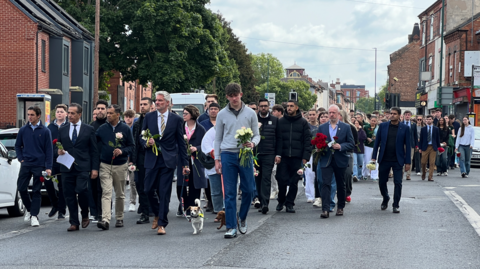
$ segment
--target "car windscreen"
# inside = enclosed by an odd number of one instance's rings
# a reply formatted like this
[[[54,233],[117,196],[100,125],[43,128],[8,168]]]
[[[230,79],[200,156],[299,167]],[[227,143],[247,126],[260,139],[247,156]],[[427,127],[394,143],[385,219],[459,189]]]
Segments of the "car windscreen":
[[[474,127],[475,136],[475,140],[480,140],[480,127]]]
[[[0,134],[0,142],[9,150],[14,150],[15,143],[17,135],[18,134]]]
[[[183,112],[183,108],[188,105],[186,104],[174,104],[172,108],[172,110],[176,111],[177,112],[181,111],[182,112]],[[202,104],[192,104],[199,109],[201,115],[202,113],[203,115],[204,109],[204,105]],[[181,116],[181,113],[180,114]]]

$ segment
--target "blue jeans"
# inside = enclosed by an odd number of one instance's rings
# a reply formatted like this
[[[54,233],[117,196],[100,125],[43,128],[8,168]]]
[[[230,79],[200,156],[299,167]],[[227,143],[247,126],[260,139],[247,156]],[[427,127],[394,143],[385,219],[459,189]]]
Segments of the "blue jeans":
[[[247,216],[253,196],[255,183],[254,179],[253,164],[253,159],[249,165],[243,168],[240,164],[239,154],[232,152],[222,152],[221,155],[222,170],[225,196],[225,203],[226,225],[227,229],[237,229],[237,208],[236,204],[237,198],[237,185],[238,175],[240,175],[240,188],[242,192],[242,197],[239,215],[240,220],[245,220]]]
[[[471,158],[472,154],[472,148],[471,150],[470,146],[465,146],[461,145],[458,147],[458,151],[462,154],[461,155],[459,158],[460,169],[461,173],[465,173],[468,175],[470,171]]]
[[[337,187],[335,177],[335,175],[332,176],[331,191],[330,210],[333,210],[336,204],[335,203],[335,198]],[[322,176],[320,162],[319,162],[317,166],[317,181],[319,193],[321,193],[323,181]]]
[[[447,172],[448,166],[448,161],[447,150],[445,147],[445,152],[439,155],[437,155],[436,163],[437,169],[437,173],[443,173]]]
[[[353,153],[353,163],[354,161],[353,170],[353,176],[356,176],[357,178],[361,178],[363,177],[362,172],[363,169],[364,155],[363,153]]]
[[[212,174],[214,175],[209,175],[208,177],[210,184],[210,188],[212,200],[213,208],[214,212],[218,212],[223,210],[224,204],[223,196],[222,183],[221,175],[219,174]]]

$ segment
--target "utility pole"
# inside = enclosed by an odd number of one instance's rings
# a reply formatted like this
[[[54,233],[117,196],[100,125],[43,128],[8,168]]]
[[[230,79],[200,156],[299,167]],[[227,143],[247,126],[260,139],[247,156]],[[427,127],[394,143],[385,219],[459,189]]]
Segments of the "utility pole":
[[[269,93],[269,56],[267,53],[267,93]]]
[[[444,39],[444,16],[445,0],[442,0],[441,17],[441,23],[440,32],[441,38],[440,67],[440,73],[439,78],[440,78],[438,91],[438,95],[437,101],[438,99],[441,106],[442,102],[442,90],[443,70],[443,55],[444,45],[443,47]]]
[[[93,103],[92,107],[96,107],[95,106],[99,98],[99,48],[100,26],[100,0],[96,0],[96,4],[95,9],[96,9],[95,16],[95,41],[94,62],[94,86],[93,99]]]
[[[376,87],[377,89],[376,85],[377,79],[376,80],[377,76],[377,48],[373,48],[375,51],[375,75],[374,92],[374,110],[377,110],[376,95]]]

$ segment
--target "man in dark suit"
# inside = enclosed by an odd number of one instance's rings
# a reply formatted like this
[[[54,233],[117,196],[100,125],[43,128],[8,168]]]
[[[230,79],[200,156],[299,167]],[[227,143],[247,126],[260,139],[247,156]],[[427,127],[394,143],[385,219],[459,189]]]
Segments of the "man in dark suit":
[[[434,181],[433,178],[434,166],[435,168],[436,153],[440,145],[439,134],[439,130],[437,126],[433,126],[433,117],[430,115],[426,115],[426,126],[421,129],[421,135],[420,140],[419,151],[422,155],[421,166],[422,164],[422,180],[425,180],[426,174],[426,167],[428,161],[430,167],[429,172],[428,181]]]
[[[346,198],[345,183],[345,171],[349,163],[350,155],[348,152],[354,149],[354,140],[350,126],[338,120],[340,108],[335,105],[331,105],[328,110],[329,118],[329,122],[322,124],[317,131],[327,136],[327,143],[329,143],[330,148],[326,150],[325,155],[321,156],[320,163],[321,170],[323,181],[321,192],[322,202],[322,211],[321,218],[328,218],[329,214],[331,197],[331,181],[334,174],[337,186],[337,197],[338,203],[336,216],[343,216]]]
[[[157,110],[146,114],[143,124],[142,130],[149,130],[152,135],[160,134],[162,136],[158,139],[140,140],[142,146],[147,147],[145,154],[145,174],[144,189],[148,196],[155,218],[152,225],[152,229],[157,229],[157,234],[162,235],[166,234],[165,228],[168,224],[167,214],[168,214],[174,171],[177,165],[177,154],[183,167],[183,174],[189,173],[185,140],[183,136],[183,119],[179,116],[168,111],[168,108],[171,101],[171,97],[169,93],[165,91],[157,91],[155,103]],[[158,157],[151,149],[155,143],[158,148]],[[154,198],[154,194],[156,190],[158,197],[158,202]]]
[[[410,128],[402,122],[398,122],[402,111],[396,107],[392,107],[390,110],[390,122],[381,123],[378,130],[372,155],[372,161],[374,162],[378,159],[379,167],[379,185],[380,191],[383,197],[383,201],[380,208],[383,210],[387,209],[390,198],[388,194],[387,184],[389,175],[391,169],[393,172],[394,183],[395,185],[394,192],[393,213],[400,213],[399,207],[399,203],[401,196],[403,172],[402,171],[403,166],[405,166],[405,171],[410,170],[411,158],[411,137]],[[380,148],[380,153],[378,154],[379,146]]]
[[[414,152],[415,154],[415,149],[418,145],[418,137],[417,128],[416,124],[411,121],[412,112],[408,110],[407,109],[404,113],[404,119],[403,123],[409,127],[410,129],[410,136],[411,152],[410,159],[413,160]],[[406,172],[406,180],[411,180],[411,170],[412,166],[410,164],[410,168],[409,170],[405,170]]]
[[[449,114],[449,122],[454,128],[455,133],[454,140],[455,143],[458,135],[458,132],[460,128],[460,123],[458,123],[455,119],[455,115],[451,114],[450,116]],[[455,169],[455,159],[456,155],[454,154],[453,154],[450,159],[449,162],[450,169]]]
[[[58,155],[64,155],[65,151],[74,157],[75,162],[70,169],[63,165],[59,168],[62,175],[64,196],[70,213],[69,221],[71,225],[66,231],[75,231],[79,230],[78,205],[81,209],[82,221],[82,228],[86,228],[89,224],[88,181],[97,177],[99,169],[97,143],[94,128],[87,124],[81,123],[82,107],[78,104],[72,103],[68,109],[68,115],[69,123],[59,129],[58,140],[63,146],[63,150],[58,150]]]

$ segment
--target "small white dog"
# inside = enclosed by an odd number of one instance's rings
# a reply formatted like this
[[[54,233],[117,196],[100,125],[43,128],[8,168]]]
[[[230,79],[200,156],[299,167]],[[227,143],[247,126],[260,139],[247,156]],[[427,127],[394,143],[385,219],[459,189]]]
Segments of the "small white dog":
[[[198,232],[202,232],[203,228],[204,217],[204,213],[201,207],[201,203],[199,199],[195,199],[195,204],[198,206],[193,206],[189,207],[190,211],[190,216],[192,224],[192,226],[194,230],[193,235],[198,234]]]

